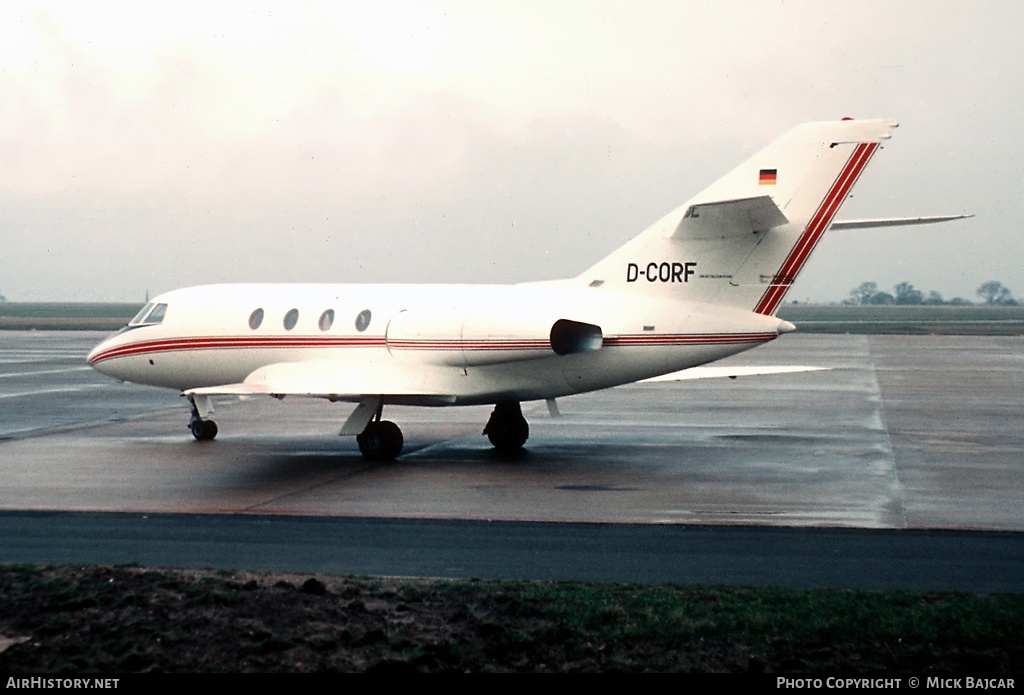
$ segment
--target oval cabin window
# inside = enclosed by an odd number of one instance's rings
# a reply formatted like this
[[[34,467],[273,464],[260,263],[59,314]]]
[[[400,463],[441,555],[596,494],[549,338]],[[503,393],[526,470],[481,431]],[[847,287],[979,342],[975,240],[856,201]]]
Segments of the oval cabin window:
[[[248,324],[251,329],[256,330],[262,323],[264,316],[264,310],[261,308],[256,308],[251,314],[248,321]]]
[[[299,314],[298,309],[294,308],[287,312],[284,318],[283,325],[286,330],[292,330],[295,326],[297,322]]]
[[[318,324],[321,331],[328,331],[334,323],[335,313],[332,309],[328,309],[321,314]]]
[[[365,331],[369,325],[372,317],[371,313],[369,309],[365,309],[358,314],[355,321],[355,326],[358,331],[361,332]]]

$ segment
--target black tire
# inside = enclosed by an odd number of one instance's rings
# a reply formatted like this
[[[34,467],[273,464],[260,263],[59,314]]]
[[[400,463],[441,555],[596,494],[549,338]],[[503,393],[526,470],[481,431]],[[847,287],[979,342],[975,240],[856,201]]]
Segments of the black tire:
[[[390,421],[370,422],[362,433],[356,439],[361,452],[368,461],[393,461],[399,456],[404,445],[404,438],[400,429],[396,424]]]
[[[529,426],[525,418],[520,415],[507,417],[492,417],[487,426],[486,433],[491,443],[498,451],[507,453],[519,451],[529,438]]]
[[[218,428],[215,422],[211,420],[194,419],[190,424],[191,431],[194,438],[198,441],[209,441],[214,439],[218,432]]]

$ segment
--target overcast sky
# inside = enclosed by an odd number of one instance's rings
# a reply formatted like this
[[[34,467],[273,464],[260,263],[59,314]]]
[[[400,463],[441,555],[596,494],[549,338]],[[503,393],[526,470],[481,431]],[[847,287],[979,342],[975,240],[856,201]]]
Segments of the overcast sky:
[[[849,117],[896,117],[902,125],[872,163],[839,217],[901,216],[971,212],[976,218],[939,227],[834,232],[822,242],[787,299],[837,301],[863,280],[887,288],[905,279],[919,288],[975,299],[978,284],[996,278],[1024,296],[1024,135],[1024,4],[1017,2],[593,2],[181,2],[172,2],[10,2],[0,7],[0,291],[11,300],[130,300],[186,285],[227,281],[394,282],[510,282],[576,275],[798,122]]]

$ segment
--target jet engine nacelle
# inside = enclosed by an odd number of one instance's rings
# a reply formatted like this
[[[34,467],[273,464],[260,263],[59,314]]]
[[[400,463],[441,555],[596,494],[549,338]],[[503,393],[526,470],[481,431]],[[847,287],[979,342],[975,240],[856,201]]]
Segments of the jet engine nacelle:
[[[393,356],[414,355],[419,360],[456,367],[489,365],[596,351],[603,345],[603,334],[600,326],[558,317],[530,316],[509,317],[506,313],[498,317],[463,313],[453,309],[447,312],[414,310],[399,312],[389,323],[386,336],[388,350]]]

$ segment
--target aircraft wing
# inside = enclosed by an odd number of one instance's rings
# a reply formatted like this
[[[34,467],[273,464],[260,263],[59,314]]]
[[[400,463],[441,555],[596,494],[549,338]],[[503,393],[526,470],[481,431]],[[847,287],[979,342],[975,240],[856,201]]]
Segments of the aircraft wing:
[[[339,400],[359,401],[368,396],[395,396],[424,397],[441,401],[454,401],[452,389],[440,388],[442,375],[434,375],[435,370],[421,364],[404,366],[390,364],[387,369],[374,369],[368,364],[361,364],[356,367],[344,367],[330,361],[302,361],[270,364],[255,370],[241,382],[237,383],[190,389],[182,393],[188,396],[236,395],[241,396],[264,395],[283,397],[287,395],[317,397]]]
[[[859,220],[843,220],[832,222],[831,229],[835,230],[888,227],[897,226],[906,226],[938,223],[973,217],[969,214],[958,215],[915,217],[867,219]]]
[[[713,378],[736,378],[740,376],[748,376],[782,374],[821,371],[831,369],[826,367],[795,365],[787,365],[785,366],[731,366],[695,367],[651,378],[644,380],[644,383],[653,382],[680,381]]]
[[[190,389],[183,392],[186,396],[218,396],[227,395],[244,396],[263,395],[281,397],[289,395],[328,398],[339,400],[360,400],[368,396],[409,396],[454,401],[452,394],[436,387],[428,388],[430,368],[420,365],[403,369],[390,365],[388,370],[371,370],[363,366],[356,368],[340,368],[332,362],[311,361],[307,362],[273,364],[253,371],[243,382]],[[713,366],[695,367],[646,379],[641,383],[684,381],[701,379],[798,373],[828,370],[828,367],[797,365],[777,366]]]

